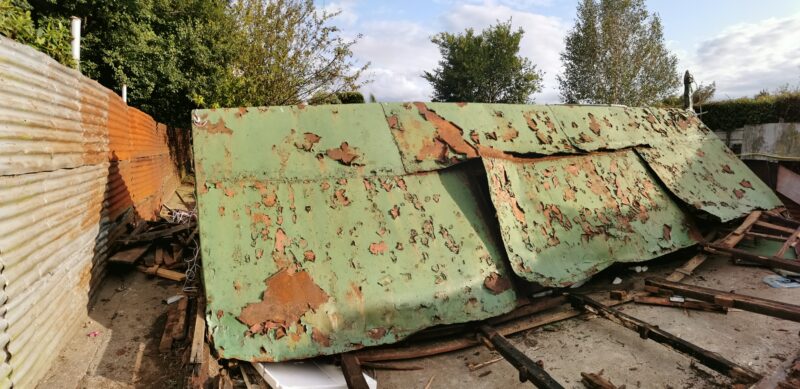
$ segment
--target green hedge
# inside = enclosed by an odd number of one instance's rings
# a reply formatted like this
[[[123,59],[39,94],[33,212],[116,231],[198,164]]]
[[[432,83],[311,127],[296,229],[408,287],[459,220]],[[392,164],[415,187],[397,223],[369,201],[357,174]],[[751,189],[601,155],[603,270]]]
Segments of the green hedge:
[[[702,110],[701,120],[711,129],[729,131],[748,125],[781,122],[800,122],[800,93],[780,94],[782,95],[762,96],[755,98],[744,98],[706,103],[701,106]]]
[[[44,17],[35,23],[31,17],[30,6],[26,0],[0,0],[0,34],[24,44],[29,45],[45,53],[66,66],[74,66],[74,62],[71,56],[71,45],[70,22],[66,19]]]

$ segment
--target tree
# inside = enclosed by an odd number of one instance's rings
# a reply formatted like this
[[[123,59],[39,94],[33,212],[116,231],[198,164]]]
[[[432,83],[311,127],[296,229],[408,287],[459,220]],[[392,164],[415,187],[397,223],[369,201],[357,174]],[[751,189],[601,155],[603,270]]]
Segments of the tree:
[[[445,32],[438,34],[431,39],[438,47],[443,59],[439,61],[439,66],[431,72],[424,72],[423,76],[432,86],[434,90],[432,97],[433,101],[456,102],[520,103],[529,103],[533,101],[532,94],[540,91],[542,74],[530,60],[519,55],[520,42],[524,32],[521,28],[513,32],[510,20],[490,27],[478,34],[472,29],[467,29],[464,33],[454,34]]]
[[[66,66],[75,66],[71,54],[69,22],[66,18],[57,18],[49,17],[41,18],[36,24],[32,18],[30,4],[25,0],[0,0],[0,34],[24,44],[27,44],[48,55]]]
[[[633,106],[650,104],[668,97],[681,82],[677,72],[677,57],[666,50],[660,17],[647,11],[643,0],[584,0],[578,5],[576,23],[565,39],[567,48],[560,54],[565,72],[557,77],[562,98],[569,103],[622,104]]]
[[[81,71],[110,89],[120,91],[123,84],[128,84],[128,102],[164,123],[181,128],[189,128],[191,109],[213,104],[228,76],[230,64],[236,49],[230,33],[233,25],[226,0],[122,0],[118,1],[90,0],[60,1],[54,0],[31,0],[33,18],[39,20],[51,17],[80,16],[83,20],[81,59]]]
[[[312,0],[234,0],[232,4],[232,15],[236,23],[233,31],[236,37],[237,54],[232,63],[232,76],[219,100],[225,105],[289,105],[308,100],[314,95],[356,90],[365,83],[360,77],[369,64],[358,66],[353,62],[351,47],[357,40],[346,40],[339,35],[339,28],[329,25],[330,19],[339,14],[317,10]]]

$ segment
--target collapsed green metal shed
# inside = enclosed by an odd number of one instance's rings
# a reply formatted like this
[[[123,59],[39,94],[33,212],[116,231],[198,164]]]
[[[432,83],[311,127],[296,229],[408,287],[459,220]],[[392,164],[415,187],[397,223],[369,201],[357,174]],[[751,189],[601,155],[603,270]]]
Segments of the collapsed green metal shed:
[[[396,342],[415,332],[435,325],[482,320],[514,310],[525,283],[562,288],[584,280],[614,263],[645,261],[698,243],[697,223],[730,221],[757,209],[771,209],[782,205],[775,195],[693,115],[683,110],[610,106],[524,105],[439,103],[391,103],[200,110],[193,112],[194,150],[209,330],[217,350],[222,357],[256,361],[279,361],[338,353],[364,347]]]

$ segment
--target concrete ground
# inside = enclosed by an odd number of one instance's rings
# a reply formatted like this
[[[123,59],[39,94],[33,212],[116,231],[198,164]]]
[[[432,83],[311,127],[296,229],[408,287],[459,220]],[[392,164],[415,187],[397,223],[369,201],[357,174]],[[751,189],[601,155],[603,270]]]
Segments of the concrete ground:
[[[91,312],[91,318],[63,351],[40,388],[182,388],[184,376],[180,364],[180,349],[168,354],[158,354],[158,343],[165,324],[167,307],[161,300],[177,293],[180,286],[172,282],[150,278],[136,271],[111,276],[101,287],[97,301]],[[510,337],[511,341],[533,359],[542,361],[546,370],[567,388],[582,388],[580,372],[603,372],[603,376],[618,385],[624,384],[629,388],[714,388],[731,387],[728,379],[653,341],[643,340],[634,332],[602,318],[574,318]],[[800,350],[800,324],[738,310],[723,314],[628,304],[621,308],[626,313],[651,323],[763,374],[769,374],[786,359]],[[433,377],[430,388],[530,388],[530,383],[518,383],[516,370],[503,360],[474,371],[468,369],[467,364],[484,362],[498,356],[484,347],[474,348],[428,358],[407,361],[402,364],[421,366],[423,370],[405,371],[369,370],[378,381],[380,388],[424,388]],[[762,282],[762,277],[773,273],[766,269],[734,266],[724,258],[712,257],[683,282],[796,304],[800,304],[800,289],[773,289]],[[608,288],[614,276],[639,285],[645,276],[665,276],[685,261],[685,257],[679,259],[648,264],[649,271],[637,274],[622,265],[594,277],[589,287]]]
[[[616,385],[624,385],[628,388],[727,388],[732,384],[727,378],[695,363],[689,358],[652,341],[640,339],[637,333],[602,318],[575,318],[510,337],[511,341],[533,359],[542,361],[546,370],[566,388],[582,388],[580,372],[599,373]],[[683,310],[674,308],[637,305],[630,303],[621,308],[624,312],[661,328],[763,374],[770,374],[788,357],[795,355],[800,348],[800,324],[738,310],[723,314]],[[378,380],[379,388],[423,388],[433,378],[430,388],[530,388],[531,383],[519,383],[516,369],[503,360],[471,372],[466,364],[485,362],[498,356],[483,346],[469,349],[428,358],[406,361],[406,365],[422,366],[423,370],[401,371],[377,370],[370,373]],[[687,278],[682,282],[800,305],[800,289],[773,289],[762,282],[762,277],[774,273],[765,269],[734,266],[724,258],[715,257],[708,260],[697,270],[696,276]],[[681,261],[671,261],[667,263],[650,264],[648,272],[637,274],[623,269],[620,274],[601,274],[591,282],[596,286],[609,285],[614,276],[620,276],[627,281],[648,276],[667,276]]]
[[[152,278],[136,270],[110,273],[100,287],[96,302],[90,310],[89,319],[61,352],[44,380],[39,384],[38,388],[77,388],[100,389],[135,388],[181,388],[184,384],[184,375],[181,365],[180,350],[162,354],[157,350],[166,321],[167,305],[161,301],[181,291],[182,283]]]

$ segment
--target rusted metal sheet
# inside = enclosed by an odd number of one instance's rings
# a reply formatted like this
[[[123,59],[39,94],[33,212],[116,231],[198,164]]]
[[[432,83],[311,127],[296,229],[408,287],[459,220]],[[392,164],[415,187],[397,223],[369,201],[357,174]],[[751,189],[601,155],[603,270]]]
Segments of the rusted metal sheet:
[[[636,108],[617,106],[588,106],[566,105],[549,105],[553,115],[571,143],[577,148],[584,151],[613,150],[647,144],[652,132],[664,132],[668,131],[656,119],[655,115],[647,108]]]
[[[86,317],[89,297],[103,274],[108,250],[108,232],[117,226],[116,217],[132,206],[143,218],[152,218],[160,206],[160,200],[176,187],[179,179],[167,143],[165,128],[140,111],[127,107],[115,93],[31,48],[0,37],[0,351],[0,387],[34,388],[69,337]]]
[[[412,103],[387,103],[382,105],[388,122],[403,158],[403,163],[408,173],[440,169],[468,159],[484,156],[500,156],[507,153],[536,154],[570,153],[573,149],[547,106],[492,104]]]
[[[771,209],[782,205],[776,195],[706,127],[693,115],[687,115],[679,111],[662,111],[663,115],[656,115],[657,120],[664,120],[669,131],[663,133],[653,132],[648,143],[650,147],[638,147],[637,151],[665,185],[679,198],[695,208],[707,212],[723,221],[729,221],[743,216],[756,209]]]
[[[778,170],[776,190],[779,193],[785,196],[794,202],[800,204],[800,175],[784,167],[779,165]]]
[[[692,223],[658,183],[633,151],[540,159],[484,159],[492,198],[496,209],[502,235],[511,265],[517,275],[529,281],[548,286],[567,286],[577,281],[585,279],[615,262],[641,261],[651,259],[696,243]]]
[[[289,179],[310,179],[324,177],[350,177],[369,174],[403,174],[403,168],[399,155],[379,104],[362,105],[313,106],[225,109],[197,111],[194,117],[195,152],[202,163],[197,166],[199,176],[222,178],[233,174],[244,176],[279,177]]]
[[[216,347],[223,357],[257,361],[277,361],[344,352],[366,346],[392,343],[414,332],[433,325],[485,319],[514,309],[516,299],[501,247],[490,227],[491,214],[481,206],[479,187],[463,166],[449,171],[402,176],[373,176],[294,181],[283,181],[254,178],[218,181],[199,196],[201,245],[208,302],[208,326]],[[201,139],[204,128],[195,128],[195,139]],[[205,161],[197,159],[198,170]]]

